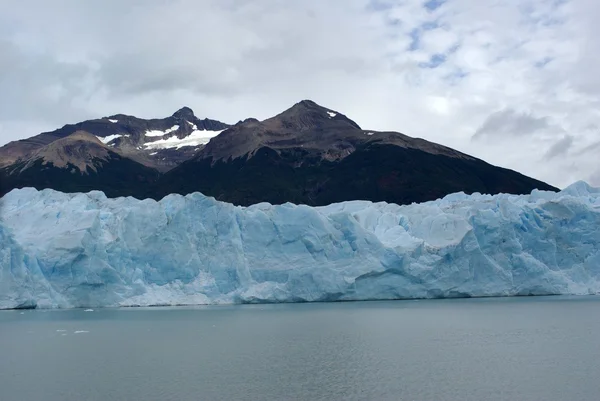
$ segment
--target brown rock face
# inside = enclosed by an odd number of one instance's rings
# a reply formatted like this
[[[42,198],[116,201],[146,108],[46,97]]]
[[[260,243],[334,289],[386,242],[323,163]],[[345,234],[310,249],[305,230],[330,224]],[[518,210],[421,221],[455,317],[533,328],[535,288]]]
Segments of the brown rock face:
[[[84,131],[76,131],[76,132],[64,138],[55,141],[41,148],[34,153],[22,170],[26,169],[33,165],[35,161],[42,159],[42,165],[52,164],[55,168],[65,168],[70,164],[78,168],[81,174],[86,174],[88,168],[95,172],[97,171],[98,164],[109,159],[111,151],[95,136]]]

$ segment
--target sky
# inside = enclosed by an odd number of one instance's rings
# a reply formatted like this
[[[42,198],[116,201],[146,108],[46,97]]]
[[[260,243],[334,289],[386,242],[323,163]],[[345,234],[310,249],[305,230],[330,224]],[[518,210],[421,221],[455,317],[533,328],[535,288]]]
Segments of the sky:
[[[68,1],[22,0],[3,4],[0,14],[0,145],[84,120],[122,113],[144,118],[165,118],[184,105],[192,108],[196,115],[233,123],[249,117],[265,119],[282,111],[306,98],[349,116],[365,129],[395,131],[447,145],[496,165],[513,169],[562,188],[580,179],[600,187],[600,50],[600,0],[142,0]]]

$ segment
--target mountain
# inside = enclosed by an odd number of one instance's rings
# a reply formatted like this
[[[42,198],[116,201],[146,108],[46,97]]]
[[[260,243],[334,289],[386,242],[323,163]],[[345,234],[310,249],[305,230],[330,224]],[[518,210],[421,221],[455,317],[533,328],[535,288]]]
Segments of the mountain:
[[[19,160],[25,160],[42,147],[47,145],[58,139],[64,138],[78,131],[88,132],[96,136],[104,143],[120,154],[146,166],[151,167],[164,172],[174,167],[183,161],[193,156],[196,151],[201,148],[213,137],[231,125],[214,120],[197,118],[189,107],[183,107],[168,118],[146,120],[131,116],[120,114],[68,125],[51,132],[42,133],[31,138],[12,142],[0,148],[0,168],[5,167]]]
[[[14,190],[0,200],[0,309],[279,302],[331,301],[600,293],[600,191],[580,182],[560,192],[534,191],[529,195],[477,195],[453,194],[437,201],[401,206],[392,204],[351,201],[318,208],[305,206],[257,204],[245,209],[197,193],[185,196],[171,195],[159,201],[128,198],[108,199],[101,193],[75,194],[29,189]]]
[[[507,193],[519,194],[528,193],[533,189],[557,190],[551,186],[513,171],[493,166],[481,160],[447,147],[396,132],[364,130],[355,122],[340,112],[323,107],[309,100],[303,100],[282,113],[263,121],[251,118],[230,125],[214,120],[198,119],[190,108],[184,107],[168,118],[147,120],[120,114],[66,126],[58,130],[8,144],[0,149],[0,196],[15,188],[29,186],[75,192],[99,189],[111,196],[127,195],[159,199],[171,193],[186,194],[197,191],[220,200],[242,205],[266,202],[277,204],[288,202],[315,206],[356,199],[403,204],[437,199],[454,192]],[[69,146],[77,138],[80,149],[74,152]],[[82,142],[81,133],[87,133],[86,140]]]
[[[39,148],[28,157],[0,170],[0,193],[4,193],[10,188],[23,187],[50,188],[65,192],[87,192],[93,190],[101,190],[108,196],[114,197],[131,195],[139,197],[143,197],[148,187],[154,184],[159,176],[159,172],[153,168],[147,167],[117,153],[99,140],[98,137],[84,131],[76,131],[70,135],[52,142]]]
[[[395,132],[380,132],[362,129],[354,122],[340,112],[325,108],[305,99],[279,115],[263,121],[248,119],[226,130],[212,140],[192,158],[161,176],[153,196],[156,200],[170,193],[185,194],[198,191],[235,204],[248,205],[265,201],[276,204],[288,202],[317,206],[354,199],[392,202],[400,204],[433,200],[455,192],[506,193],[523,194],[535,189],[556,190],[549,185],[511,170],[500,168],[450,148]]]

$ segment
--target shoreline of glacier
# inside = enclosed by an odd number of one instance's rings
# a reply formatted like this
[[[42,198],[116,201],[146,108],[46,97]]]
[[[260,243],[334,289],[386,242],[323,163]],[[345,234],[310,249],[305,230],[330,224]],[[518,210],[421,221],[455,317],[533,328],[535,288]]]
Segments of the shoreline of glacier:
[[[271,305],[298,304],[340,303],[385,302],[420,301],[461,300],[473,300],[492,299],[490,300],[529,298],[555,298],[568,299],[590,297],[600,297],[600,292],[589,294],[546,294],[524,295],[495,295],[473,296],[444,297],[436,298],[400,298],[378,299],[357,299],[326,301],[277,301],[255,302],[231,303],[189,304],[171,304],[119,305],[95,306],[94,308],[98,310],[107,309],[131,309],[146,308],[150,309],[157,308],[183,308],[206,307],[248,306]],[[5,311],[19,311],[21,312],[39,310],[67,310],[80,309],[83,311],[92,311],[89,306],[70,306],[64,307],[56,306],[54,307],[38,307],[32,308],[28,307],[0,308],[0,312]]]
[[[233,206],[196,193],[184,196],[171,194],[160,201],[125,198],[109,199],[101,192],[71,194],[28,188],[12,191],[0,200],[0,309],[151,306],[350,301],[542,295],[599,295],[600,289],[600,191],[580,181],[560,192],[533,191],[530,195],[451,194],[440,200],[404,206],[355,200],[316,208],[289,204],[273,206],[264,203],[246,207]]]

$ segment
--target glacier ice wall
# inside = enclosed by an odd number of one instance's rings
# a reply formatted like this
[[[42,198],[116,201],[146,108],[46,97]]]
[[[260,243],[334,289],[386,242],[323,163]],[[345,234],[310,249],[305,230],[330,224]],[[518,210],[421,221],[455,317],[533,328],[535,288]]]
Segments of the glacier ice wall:
[[[50,190],[21,189],[10,192],[0,200],[0,308],[35,307],[82,307],[267,302],[285,302],[559,294],[594,294],[600,292],[600,191],[580,181],[559,193],[536,191],[524,196],[509,195],[453,194],[437,201],[403,206],[362,201],[345,202],[324,207],[259,204],[245,208],[223,203],[197,193],[186,196],[170,195],[159,202],[129,198],[107,199],[103,193],[66,194]]]

